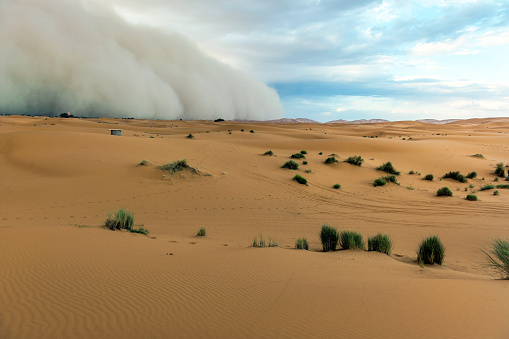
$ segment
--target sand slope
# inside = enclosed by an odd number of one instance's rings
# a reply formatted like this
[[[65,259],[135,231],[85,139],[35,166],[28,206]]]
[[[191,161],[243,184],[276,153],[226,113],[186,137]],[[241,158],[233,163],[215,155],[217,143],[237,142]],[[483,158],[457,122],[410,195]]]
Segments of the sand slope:
[[[0,338],[34,338],[283,337],[496,337],[509,337],[509,324],[505,319],[509,306],[509,284],[484,266],[484,251],[495,237],[509,239],[509,190],[500,189],[497,197],[492,190],[478,191],[487,183],[498,184],[493,173],[497,162],[509,163],[509,119],[466,120],[442,125],[413,122],[369,124],[265,124],[96,119],[71,119],[13,116],[0,118],[0,261]],[[322,252],[318,234],[322,223],[362,233],[365,238],[382,231],[393,238],[393,256],[357,251]],[[421,268],[415,261],[415,250],[423,237],[438,234],[447,248],[444,266]],[[150,229],[150,237],[122,232],[113,232],[100,227],[107,214],[123,206],[134,212],[136,225]],[[373,188],[372,181],[383,174],[374,169],[388,160],[402,173],[398,178],[399,184]],[[184,173],[171,176],[156,169],[158,165],[184,158],[203,174]],[[307,149],[306,164],[294,171],[279,168],[291,154]],[[479,176],[465,184],[449,179],[437,180],[448,171],[477,172]],[[249,248],[255,235],[276,241],[279,248]],[[307,237],[311,251],[293,250],[296,237]],[[341,162],[351,155],[360,155],[366,160],[361,168]],[[452,198],[436,198],[435,191],[446,185],[455,192]],[[297,172],[308,179],[309,186],[300,185],[291,179]],[[123,137],[109,136],[108,128],[122,128]],[[322,163],[332,153],[340,162],[329,166]],[[480,200],[471,203],[463,198],[473,190]],[[206,238],[194,236],[200,227],[208,229]],[[428,172],[435,175],[433,183],[422,179]],[[150,160],[150,166],[136,166],[143,158]],[[277,155],[272,157],[260,155],[270,149]],[[340,190],[331,189],[336,182],[342,185]],[[196,138],[184,138],[191,132]]]

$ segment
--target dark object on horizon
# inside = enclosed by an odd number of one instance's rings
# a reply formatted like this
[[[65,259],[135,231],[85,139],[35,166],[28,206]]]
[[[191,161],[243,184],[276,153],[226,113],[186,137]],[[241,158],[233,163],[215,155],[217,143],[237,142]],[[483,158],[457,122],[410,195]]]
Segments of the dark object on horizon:
[[[63,112],[65,113],[61,113],[60,116],[62,118],[70,118],[75,117],[69,113],[71,112]]]
[[[112,135],[121,136],[121,130],[119,129],[109,129],[111,134]]]
[[[215,119],[214,122],[221,122],[226,121],[224,119],[220,118],[219,119]]]

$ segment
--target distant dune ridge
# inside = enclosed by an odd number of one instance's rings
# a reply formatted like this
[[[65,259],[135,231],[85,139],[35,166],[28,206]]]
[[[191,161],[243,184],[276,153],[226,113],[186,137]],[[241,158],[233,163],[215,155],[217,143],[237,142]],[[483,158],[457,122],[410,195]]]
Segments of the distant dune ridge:
[[[282,117],[283,109],[276,91],[240,72],[205,55],[191,42],[177,34],[140,26],[131,25],[121,19],[114,11],[98,1],[58,0],[1,0],[0,5],[0,113],[17,114],[43,114],[69,111],[78,116],[132,117],[158,119],[212,119],[218,116],[228,119],[272,119]]]

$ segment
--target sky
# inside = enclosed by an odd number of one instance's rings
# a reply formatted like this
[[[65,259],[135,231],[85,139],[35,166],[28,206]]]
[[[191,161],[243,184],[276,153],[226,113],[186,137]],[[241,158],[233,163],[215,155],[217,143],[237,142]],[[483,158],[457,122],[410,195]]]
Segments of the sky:
[[[162,31],[176,32],[188,39],[207,55],[249,75],[273,88],[278,92],[286,118],[307,118],[323,122],[339,119],[351,120],[377,118],[391,120],[442,119],[509,116],[509,1],[505,0],[283,0],[143,0],[105,0],[118,15],[132,24],[150,26]]]

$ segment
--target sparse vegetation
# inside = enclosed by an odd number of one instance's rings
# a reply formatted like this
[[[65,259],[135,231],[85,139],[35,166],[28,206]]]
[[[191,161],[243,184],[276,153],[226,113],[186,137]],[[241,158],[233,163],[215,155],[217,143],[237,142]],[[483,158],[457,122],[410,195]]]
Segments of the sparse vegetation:
[[[250,130],[249,132],[251,133],[255,133],[254,130]]]
[[[339,240],[339,235],[337,230],[333,227],[326,224],[324,224],[321,229],[320,236],[320,238],[322,245],[324,251],[335,251]]]
[[[274,239],[269,239],[268,247],[278,247],[278,242]]]
[[[284,168],[292,170],[297,170],[299,166],[299,164],[292,160],[290,160],[283,164],[284,165],[280,168]]]
[[[306,165],[309,163],[307,161],[302,161],[304,162],[301,164]]]
[[[258,240],[258,237],[255,237],[252,244],[252,247],[259,247],[261,248],[266,247],[265,240],[264,240],[262,235],[260,235]]]
[[[495,175],[499,176],[500,177],[505,178],[505,173],[504,164],[501,162],[500,162],[496,164]]]
[[[485,185],[480,187],[479,190],[481,191],[493,189],[496,187],[492,184],[487,184]]]
[[[364,161],[364,159],[360,156],[351,156],[344,160],[344,162],[358,166],[361,166]]]
[[[193,139],[194,137],[190,132],[186,137],[186,138]]]
[[[308,243],[306,238],[298,238],[295,242],[295,248],[297,249],[301,249],[308,250]]]
[[[347,249],[359,249],[363,250],[364,248],[364,243],[361,234],[351,231],[344,231],[340,233],[339,238],[339,243],[342,248],[346,250]]]
[[[497,190],[495,190],[493,194],[493,195],[498,196],[499,195],[499,191]]]
[[[143,160],[137,165],[142,166],[147,166],[151,163],[147,160],[145,159]]]
[[[392,242],[389,236],[380,233],[375,236],[369,238],[368,241],[368,251],[377,251],[385,254],[390,255],[392,247]]]
[[[104,222],[104,226],[112,230],[120,229],[124,229],[131,230],[134,224],[134,216],[129,212],[122,208],[118,209],[114,215],[109,214]]]
[[[476,201],[478,200],[477,196],[473,194],[470,194],[466,196],[466,200],[472,201]]]
[[[433,181],[434,177],[433,174],[428,174],[423,178],[424,180]]]
[[[412,170],[411,170],[407,173],[411,175],[412,175],[416,173]]]
[[[206,234],[206,229],[202,227],[202,229],[201,227],[197,233],[197,236],[205,236]]]
[[[376,178],[373,184],[374,187],[380,186],[383,186],[387,184],[387,182],[381,178]]]
[[[170,163],[165,164],[159,167],[161,170],[170,172],[172,174],[184,170],[188,170],[194,173],[198,173],[198,171],[194,168],[188,165],[186,159],[182,159],[177,161]]]
[[[290,157],[294,159],[305,159],[305,156],[301,153],[294,153],[296,154],[292,154]]]
[[[396,170],[393,166],[391,162],[387,162],[376,168],[378,171],[382,171],[388,173],[388,174],[399,175],[400,173],[400,172]]]
[[[389,175],[387,176],[381,177],[381,179],[388,183],[390,182],[398,184],[397,183],[397,177],[394,175]]]
[[[129,229],[129,232],[133,233],[137,233],[142,234],[148,236],[148,235],[150,232],[149,230],[144,228],[145,227],[141,227],[139,228],[133,228]]]
[[[305,150],[301,150],[300,153],[305,155],[306,153],[307,155],[307,151]]]
[[[499,184],[501,185],[497,185],[496,188],[505,189],[509,189],[509,184]]]
[[[293,180],[297,181],[300,184],[307,185],[307,180],[303,177],[298,174],[294,176]]]
[[[269,150],[270,151],[266,151],[263,155],[273,156],[274,155],[273,151]]]
[[[328,158],[324,161],[324,164],[331,164],[336,163],[339,161],[334,157],[333,156]]]
[[[427,238],[422,241],[417,253],[418,257],[417,259],[419,263],[428,264],[437,264],[442,265],[444,258],[445,253],[445,249],[439,238],[436,236],[432,236]]]
[[[439,189],[438,188],[436,195],[439,196],[453,196],[453,192],[447,187],[443,187]]]
[[[487,257],[489,266],[494,268],[500,272],[502,276],[505,276],[505,278],[509,278],[509,242],[501,239],[497,239],[492,243],[491,250],[491,256],[489,253],[482,251]]]
[[[471,179],[473,179],[477,177],[477,172],[474,171],[469,173],[466,176],[466,178]]]
[[[341,187],[341,185],[340,184],[337,184],[333,185],[333,188],[336,189],[340,189]]]
[[[319,152],[319,155],[322,155],[323,153],[324,152]]]
[[[463,175],[458,171],[451,171],[447,173],[442,177],[443,179],[450,178],[454,180],[456,180],[462,183],[468,182],[467,181],[467,180],[464,175]]]

